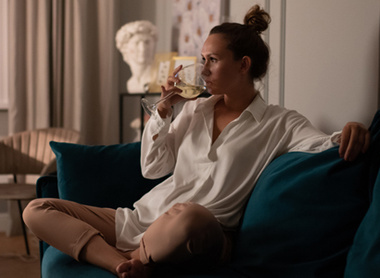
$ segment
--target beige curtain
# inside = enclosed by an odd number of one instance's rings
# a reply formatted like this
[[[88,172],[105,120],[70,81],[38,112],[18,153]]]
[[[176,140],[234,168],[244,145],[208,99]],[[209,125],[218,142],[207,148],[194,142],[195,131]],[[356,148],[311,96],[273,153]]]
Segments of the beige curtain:
[[[41,127],[47,127],[49,124],[49,62],[49,17],[48,13],[49,9],[49,0],[17,1],[8,1],[9,14],[8,34],[9,74],[9,125],[10,133]]]
[[[108,144],[117,143],[118,139],[118,67],[119,57],[115,45],[114,36],[120,25],[120,0],[11,0],[9,4],[9,34],[10,92],[9,123],[10,133],[27,129],[51,126],[74,128],[81,132],[82,143],[89,144]]]

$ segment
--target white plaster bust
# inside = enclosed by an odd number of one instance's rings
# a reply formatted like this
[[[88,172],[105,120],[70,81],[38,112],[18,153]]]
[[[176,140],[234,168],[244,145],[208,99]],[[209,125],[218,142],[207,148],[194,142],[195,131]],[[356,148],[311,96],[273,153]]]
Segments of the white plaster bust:
[[[150,73],[154,58],[157,39],[157,28],[149,21],[142,20],[128,23],[121,27],[116,34],[115,41],[116,39],[116,46],[121,53],[125,62],[130,66],[132,76],[127,82],[126,86],[129,93],[141,93],[147,90],[146,86],[150,81]]]

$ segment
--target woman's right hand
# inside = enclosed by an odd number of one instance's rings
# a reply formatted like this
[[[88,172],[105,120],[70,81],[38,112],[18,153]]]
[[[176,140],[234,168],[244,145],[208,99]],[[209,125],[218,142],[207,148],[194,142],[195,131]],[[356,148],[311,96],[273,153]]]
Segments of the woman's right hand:
[[[172,75],[167,78],[167,81],[165,86],[161,86],[161,98],[165,97],[169,94],[173,92],[181,92],[181,90],[175,87],[174,84],[179,82],[180,81],[178,77],[176,77],[177,73],[182,69],[182,65],[180,65],[173,71]],[[166,117],[171,111],[171,107],[175,104],[182,100],[183,98],[177,94],[174,94],[174,95],[165,101],[162,102],[158,104],[157,108],[159,115],[160,113],[161,118],[166,118]]]

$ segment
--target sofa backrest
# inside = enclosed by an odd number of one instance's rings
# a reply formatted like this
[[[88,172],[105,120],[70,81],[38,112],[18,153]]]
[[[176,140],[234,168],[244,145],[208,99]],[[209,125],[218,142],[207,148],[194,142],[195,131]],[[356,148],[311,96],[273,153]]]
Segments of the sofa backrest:
[[[379,138],[380,124],[372,124],[371,129],[372,140],[370,150],[354,162],[347,162],[340,158],[336,147],[317,154],[294,152],[283,155],[274,160],[263,172],[248,202],[237,241],[236,250],[233,264],[245,273],[251,277],[343,277],[345,271],[347,254],[361,245],[352,244],[369,206],[375,206],[371,194],[379,168],[380,153],[379,149],[380,145]],[[373,238],[372,242],[379,241],[380,225],[372,223],[377,216],[376,223],[380,223],[380,210],[375,211],[369,216]],[[376,263],[372,264],[380,274],[380,254]],[[380,118],[378,112],[373,123],[378,122]],[[368,225],[362,229],[364,234],[369,229]],[[350,259],[347,267],[357,260]],[[377,276],[358,276],[347,277],[375,277]],[[354,257],[365,255],[356,253]],[[362,236],[361,244],[366,236]],[[377,200],[377,209],[380,205]]]

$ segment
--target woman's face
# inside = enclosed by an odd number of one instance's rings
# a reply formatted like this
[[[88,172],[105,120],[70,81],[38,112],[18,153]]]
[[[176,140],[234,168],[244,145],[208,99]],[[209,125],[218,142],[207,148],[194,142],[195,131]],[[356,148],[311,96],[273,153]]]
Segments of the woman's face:
[[[234,58],[233,52],[227,48],[228,42],[224,38],[222,34],[212,34],[206,39],[201,52],[204,65],[203,74],[207,85],[207,89],[210,94],[216,95],[233,93],[238,87],[240,80],[239,75],[241,64],[240,60],[236,61]]]

